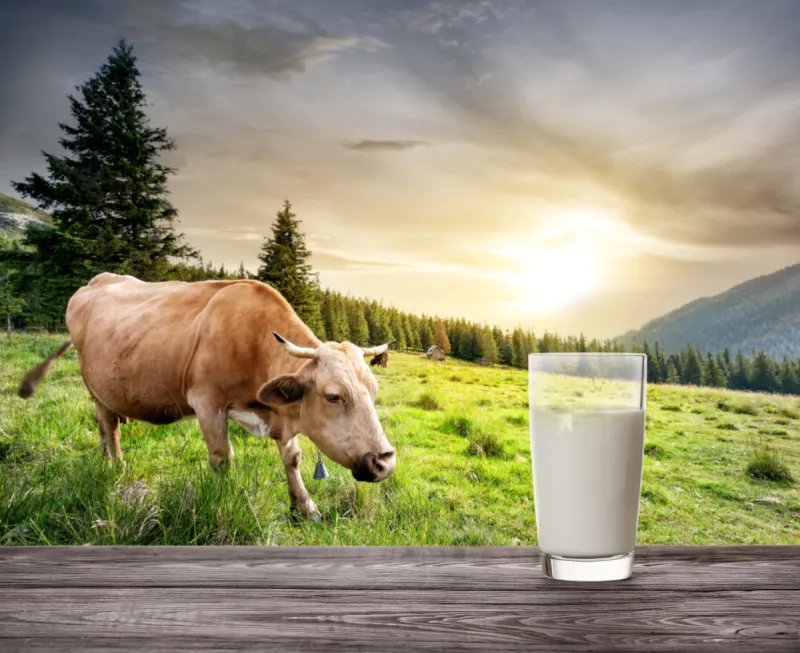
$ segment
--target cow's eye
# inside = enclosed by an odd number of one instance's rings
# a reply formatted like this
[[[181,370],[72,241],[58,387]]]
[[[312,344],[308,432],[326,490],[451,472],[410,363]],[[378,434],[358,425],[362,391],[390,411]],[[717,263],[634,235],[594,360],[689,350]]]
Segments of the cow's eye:
[[[332,403],[336,403],[340,401],[340,396],[336,394],[330,393],[329,393],[325,395],[328,402]]]

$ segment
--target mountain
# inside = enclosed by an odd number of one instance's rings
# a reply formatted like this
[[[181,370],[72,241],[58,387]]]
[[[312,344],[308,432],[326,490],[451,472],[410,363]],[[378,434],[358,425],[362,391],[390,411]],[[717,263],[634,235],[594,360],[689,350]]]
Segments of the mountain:
[[[617,341],[629,348],[633,344],[641,345],[646,341],[652,345],[656,342],[669,353],[677,352],[689,342],[704,351],[717,351],[727,347],[733,352],[739,349],[749,355],[754,350],[764,349],[771,357],[780,359],[785,355],[795,358],[800,357],[800,263],[774,273],[752,279],[716,296],[698,299],[619,337]]]
[[[51,224],[51,219],[49,214],[30,205],[25,202],[4,194],[0,192],[0,232],[10,236],[13,238],[21,235],[23,230],[31,223],[38,224]]]

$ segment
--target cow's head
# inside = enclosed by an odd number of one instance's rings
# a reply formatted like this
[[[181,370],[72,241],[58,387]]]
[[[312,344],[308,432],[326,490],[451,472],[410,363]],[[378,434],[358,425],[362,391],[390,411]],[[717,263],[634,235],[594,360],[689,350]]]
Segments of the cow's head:
[[[304,433],[331,459],[352,471],[354,478],[359,481],[380,481],[390,476],[395,468],[395,454],[384,433],[374,406],[378,388],[377,381],[363,358],[386,352],[390,343],[370,348],[362,348],[351,343],[327,342],[315,348],[298,347],[275,332],[276,338],[292,356],[309,360],[296,372],[277,376],[266,383],[258,390],[258,401],[279,412],[284,407],[296,404],[296,411],[291,411],[297,422],[293,430]]]

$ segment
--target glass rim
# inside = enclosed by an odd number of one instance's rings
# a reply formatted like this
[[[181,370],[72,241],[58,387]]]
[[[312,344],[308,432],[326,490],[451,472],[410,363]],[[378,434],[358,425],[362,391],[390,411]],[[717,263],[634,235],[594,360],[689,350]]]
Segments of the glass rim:
[[[635,352],[532,352],[528,354],[528,358],[535,357],[569,357],[588,356],[611,357],[638,357],[642,358],[646,357],[647,354]]]

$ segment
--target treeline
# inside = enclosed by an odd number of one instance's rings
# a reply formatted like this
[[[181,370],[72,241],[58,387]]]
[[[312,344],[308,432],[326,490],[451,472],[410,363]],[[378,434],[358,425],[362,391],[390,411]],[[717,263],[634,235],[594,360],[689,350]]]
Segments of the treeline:
[[[739,349],[733,357],[727,348],[716,353],[703,352],[687,344],[679,353],[667,355],[656,343],[652,349],[646,342],[641,350],[634,346],[633,351],[642,351],[648,356],[648,383],[657,384],[662,383],[713,387],[795,395],[800,394],[800,359],[794,360],[786,356],[780,361],[773,360],[763,350],[755,351],[749,358]]]
[[[259,252],[259,270],[228,270],[203,261],[176,230],[177,212],[168,200],[167,179],[175,171],[159,163],[159,154],[174,147],[165,129],[152,127],[144,112],[146,102],[131,47],[121,41],[95,76],[80,87],[80,98],[69,97],[75,126],[61,125],[64,135],[59,141],[69,156],[45,154],[48,176],[33,173],[22,182],[11,182],[17,191],[51,212],[52,225],[29,225],[21,239],[0,238],[0,309],[9,329],[38,325],[53,329],[62,324],[68,298],[95,274],[106,271],[133,275],[145,281],[233,279],[257,279],[277,288],[319,338],[371,346],[393,340],[395,349],[424,351],[435,344],[457,359],[525,368],[531,352],[622,352],[624,347],[609,340],[588,340],[583,336],[562,338],[546,331],[539,336],[529,329],[507,330],[462,319],[406,313],[373,300],[349,297],[320,287],[298,220],[288,199],[283,203]],[[794,360],[773,361],[762,350],[749,359],[739,351],[733,359],[727,351],[712,356],[687,346],[680,354],[667,355],[656,345],[652,352],[647,344],[649,381],[800,394],[800,365]]]

